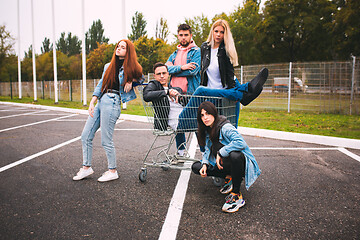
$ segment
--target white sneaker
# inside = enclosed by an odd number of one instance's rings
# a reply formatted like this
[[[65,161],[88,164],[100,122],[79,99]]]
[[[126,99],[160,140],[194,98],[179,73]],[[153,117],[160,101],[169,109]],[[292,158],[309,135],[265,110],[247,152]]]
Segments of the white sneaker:
[[[109,170],[110,171],[107,171],[99,178],[98,179],[99,182],[104,182],[114,180],[119,178],[117,171],[114,173]]]
[[[76,180],[81,180],[85,178],[94,173],[93,169],[91,167],[87,169],[81,168],[80,169],[76,176],[73,177],[73,180],[78,181]]]
[[[178,156],[183,157],[184,157],[185,153],[185,149],[179,149],[177,153]]]

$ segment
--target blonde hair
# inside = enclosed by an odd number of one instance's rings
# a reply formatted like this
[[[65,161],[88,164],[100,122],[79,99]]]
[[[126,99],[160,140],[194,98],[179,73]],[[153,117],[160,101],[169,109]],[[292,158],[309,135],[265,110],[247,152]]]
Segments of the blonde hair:
[[[209,35],[207,41],[213,48],[214,44],[214,39],[213,34],[214,28],[218,26],[222,26],[224,29],[224,41],[226,53],[227,55],[230,59],[230,61],[234,67],[239,65],[238,64],[238,57],[231,31],[229,25],[227,21],[222,19],[217,19],[219,20],[215,21],[211,27]]]

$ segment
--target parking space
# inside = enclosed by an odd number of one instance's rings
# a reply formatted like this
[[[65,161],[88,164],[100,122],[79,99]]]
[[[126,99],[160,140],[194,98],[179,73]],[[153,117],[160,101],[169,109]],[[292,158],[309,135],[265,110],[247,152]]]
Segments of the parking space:
[[[93,167],[96,173],[88,179],[76,182],[71,179],[82,164],[82,153],[80,137],[87,116],[59,111],[32,109],[7,105],[0,105],[0,130],[11,129],[0,132],[0,182],[0,214],[2,218],[0,229],[0,239],[157,239],[161,236],[167,236],[169,229],[174,233],[177,239],[321,239],[355,239],[359,236],[360,222],[360,174],[359,149],[346,149],[355,155],[355,159],[334,147],[249,136],[244,137],[254,154],[262,171],[261,176],[247,192],[242,184],[241,189],[246,201],[245,207],[233,214],[225,214],[220,210],[225,198],[210,179],[191,174],[187,181],[179,181],[187,171],[170,170],[166,171],[156,168],[148,168],[147,182],[141,183],[138,178],[144,155],[154,137],[149,123],[138,121],[125,120],[118,121],[114,135],[120,179],[106,183],[97,183],[97,178],[106,170],[107,164],[105,153],[101,146],[100,133],[94,138]],[[178,222],[169,216],[168,211],[174,207],[176,191],[185,188],[183,205],[175,205],[175,211],[181,215]],[[9,165],[24,159],[26,160],[13,166]],[[195,155],[199,158],[201,153],[197,150]],[[160,140],[166,143],[168,138]]]

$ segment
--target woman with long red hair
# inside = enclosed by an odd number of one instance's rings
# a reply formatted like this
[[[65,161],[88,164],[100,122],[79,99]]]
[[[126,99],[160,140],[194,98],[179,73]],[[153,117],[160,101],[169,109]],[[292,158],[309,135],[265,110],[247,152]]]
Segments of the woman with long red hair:
[[[72,180],[80,180],[85,178],[94,173],[91,167],[92,157],[92,142],[96,131],[101,127],[101,141],[102,145],[105,150],[108,162],[108,170],[97,181],[104,182],[117,179],[119,178],[116,168],[116,155],[113,140],[114,129],[116,122],[120,115],[121,109],[121,105],[120,100],[124,103],[137,98],[133,88],[143,81],[142,66],[138,63],[135,48],[132,42],[128,40],[120,40],[116,46],[110,63],[106,63],[101,79],[95,89],[88,109],[89,115],[81,136],[83,155],[83,166]]]

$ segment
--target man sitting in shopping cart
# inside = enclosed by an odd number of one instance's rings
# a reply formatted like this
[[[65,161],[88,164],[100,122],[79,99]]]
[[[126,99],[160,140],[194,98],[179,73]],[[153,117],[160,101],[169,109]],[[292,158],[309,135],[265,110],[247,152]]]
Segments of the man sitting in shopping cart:
[[[154,107],[154,129],[157,129],[161,131],[166,131],[169,127],[173,130],[177,130],[178,121],[178,117],[182,110],[184,105],[186,105],[185,98],[181,97],[183,93],[182,89],[178,87],[173,87],[169,86],[169,76],[168,67],[164,63],[158,62],[153,66],[155,80],[150,81],[143,91],[143,97],[144,101],[149,102],[151,101]],[[176,146],[178,150],[178,155],[183,156],[185,151],[185,142],[186,142],[184,134],[177,134],[175,140],[176,138]]]

